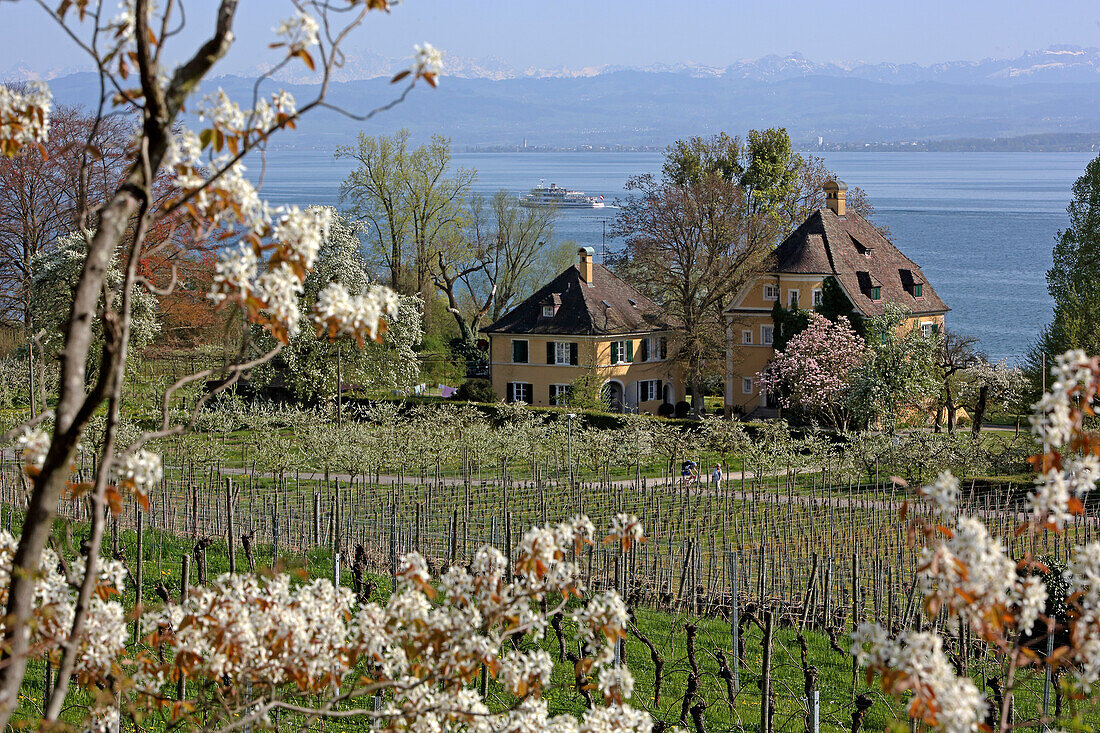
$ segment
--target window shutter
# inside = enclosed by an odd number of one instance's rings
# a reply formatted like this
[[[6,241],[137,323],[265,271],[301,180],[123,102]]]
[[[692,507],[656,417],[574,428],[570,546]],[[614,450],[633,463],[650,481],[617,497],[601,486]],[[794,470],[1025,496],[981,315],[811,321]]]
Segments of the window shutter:
[[[634,362],[634,344],[633,340],[629,340],[626,342],[627,346],[626,362]]]
[[[641,352],[640,361],[648,361],[650,356],[649,353],[649,338],[644,338],[641,342]]]
[[[656,399],[663,402],[664,398],[663,385],[663,380],[656,380]]]
[[[547,364],[555,364],[555,342],[547,342]]]
[[[575,342],[570,342],[570,364],[574,366],[578,365],[578,344]]]
[[[667,337],[661,337],[659,342],[660,346],[660,352],[658,358],[662,360],[667,359]]]
[[[555,394],[556,386],[552,384],[548,387],[549,393],[549,400],[548,404],[552,405],[556,405],[556,396]]]
[[[509,382],[506,385],[506,391],[505,400],[509,403],[513,402],[513,383]]]

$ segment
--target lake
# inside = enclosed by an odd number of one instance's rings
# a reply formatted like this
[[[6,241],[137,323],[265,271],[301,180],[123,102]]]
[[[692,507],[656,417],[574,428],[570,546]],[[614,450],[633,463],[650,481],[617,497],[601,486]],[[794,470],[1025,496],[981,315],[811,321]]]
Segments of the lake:
[[[829,153],[821,154],[830,168],[850,186],[863,187],[875,209],[875,222],[889,227],[894,242],[917,263],[952,310],[948,317],[949,329],[977,337],[990,358],[1017,361],[1050,317],[1052,304],[1044,281],[1056,235],[1065,225],[1072,185],[1092,156],[1087,153]],[[543,180],[605,197],[609,202],[623,195],[623,185],[631,174],[660,171],[660,153],[457,153],[456,164],[478,169],[477,190],[488,195],[500,189],[521,193]],[[337,204],[339,185],[352,166],[348,160],[337,161],[326,151],[289,149],[269,153],[263,193],[271,203]],[[615,217],[615,209],[562,211],[555,236],[602,250],[604,227]],[[607,248],[614,251],[618,243],[608,238]]]

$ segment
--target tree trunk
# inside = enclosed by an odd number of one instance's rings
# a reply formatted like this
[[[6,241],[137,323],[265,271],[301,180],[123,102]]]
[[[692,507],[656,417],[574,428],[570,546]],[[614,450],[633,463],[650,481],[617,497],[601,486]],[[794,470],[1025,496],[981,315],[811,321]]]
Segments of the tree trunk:
[[[987,407],[989,389],[988,385],[983,385],[980,389],[977,401],[972,418],[972,433],[976,438],[980,433],[981,427]]]

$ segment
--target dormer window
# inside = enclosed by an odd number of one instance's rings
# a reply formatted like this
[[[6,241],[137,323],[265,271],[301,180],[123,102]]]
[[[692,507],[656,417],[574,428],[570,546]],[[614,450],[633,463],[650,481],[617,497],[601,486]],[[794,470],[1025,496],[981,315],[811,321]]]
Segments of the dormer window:
[[[629,304],[636,309],[638,306],[637,302],[633,299],[628,299]]]
[[[913,288],[913,294],[914,298],[921,298],[923,294],[922,292],[923,288],[923,284],[919,283],[914,283]]]
[[[551,304],[547,304],[542,306],[542,316],[545,318],[552,318],[555,314],[555,307]]]
[[[871,298],[872,300],[876,301],[881,299],[881,286],[873,286],[870,288]]]

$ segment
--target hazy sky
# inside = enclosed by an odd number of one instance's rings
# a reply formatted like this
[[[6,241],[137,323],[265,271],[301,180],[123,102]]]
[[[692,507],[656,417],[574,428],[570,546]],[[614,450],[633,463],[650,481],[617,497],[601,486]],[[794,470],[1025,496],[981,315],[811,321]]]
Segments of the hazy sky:
[[[377,13],[347,47],[351,53],[375,52],[391,58],[410,55],[412,43],[426,41],[465,58],[496,57],[512,66],[573,67],[609,64],[636,65],[691,62],[722,66],[739,59],[797,51],[816,61],[918,62],[1005,57],[1059,43],[1100,46],[1100,4],[1095,0],[614,0],[405,0],[388,17]],[[23,64],[39,72],[83,64],[80,54],[50,23],[32,0],[0,0],[0,71]],[[220,70],[229,72],[252,68],[271,53],[265,48],[277,19],[289,14],[286,0],[243,0],[237,28],[239,43]],[[210,27],[215,0],[184,0],[194,29]]]

